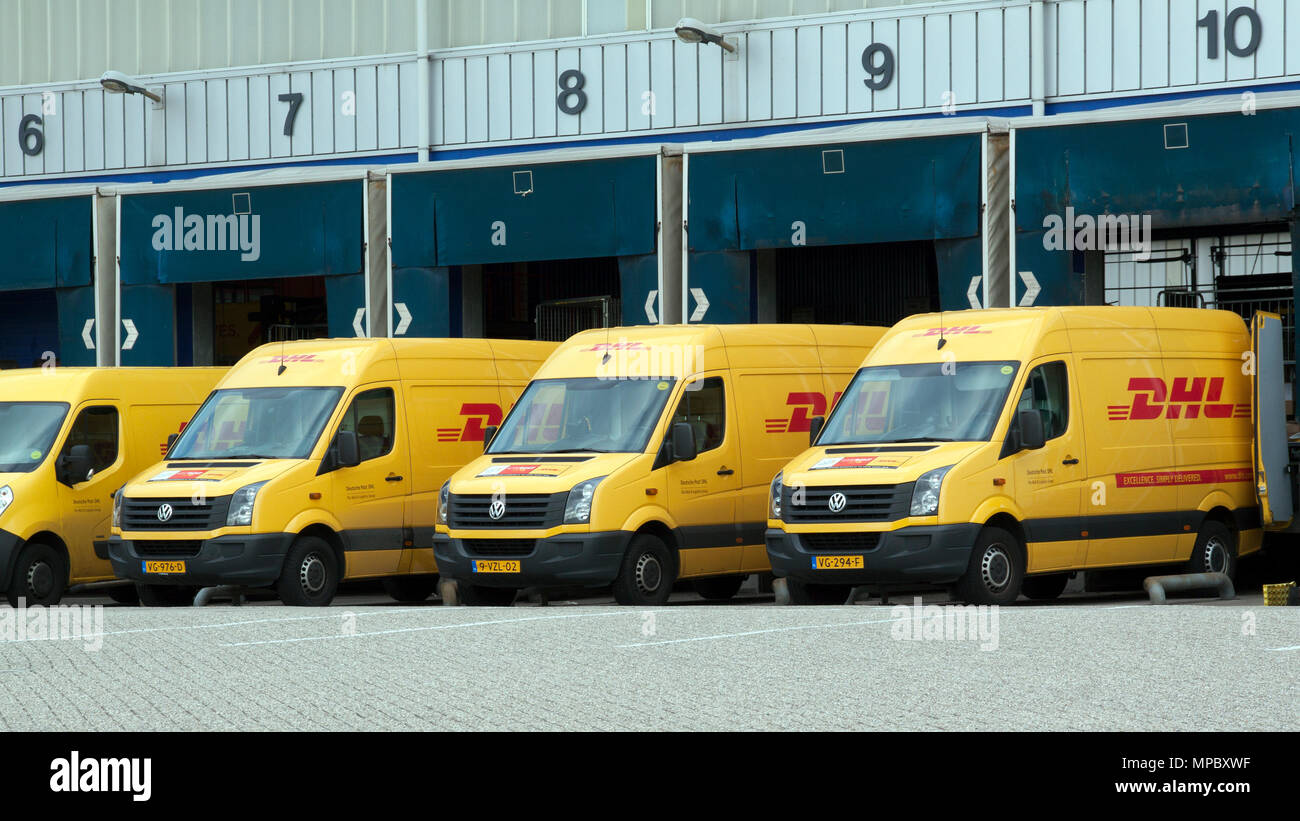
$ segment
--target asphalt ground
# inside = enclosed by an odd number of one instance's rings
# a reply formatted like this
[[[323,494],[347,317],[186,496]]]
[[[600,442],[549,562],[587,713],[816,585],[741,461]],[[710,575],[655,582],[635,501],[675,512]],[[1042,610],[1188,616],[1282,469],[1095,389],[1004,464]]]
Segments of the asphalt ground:
[[[510,608],[443,607],[436,598],[420,605],[396,604],[376,585],[351,585],[326,609],[290,609],[263,595],[237,607],[222,599],[202,608],[146,608],[117,605],[100,592],[68,597],[88,621],[65,639],[15,634],[0,639],[0,730],[275,730],[1297,730],[1300,721],[1300,607],[1265,607],[1258,587],[1242,586],[1238,599],[1179,598],[1165,607],[1151,606],[1140,592],[1070,593],[1048,605],[1025,602],[986,612],[947,604],[943,593],[927,592],[917,608],[911,595],[835,607],[779,607],[751,581],[735,600],[716,605],[683,591],[657,609],[622,608],[605,595],[522,601]],[[0,619],[24,615],[4,607]]]

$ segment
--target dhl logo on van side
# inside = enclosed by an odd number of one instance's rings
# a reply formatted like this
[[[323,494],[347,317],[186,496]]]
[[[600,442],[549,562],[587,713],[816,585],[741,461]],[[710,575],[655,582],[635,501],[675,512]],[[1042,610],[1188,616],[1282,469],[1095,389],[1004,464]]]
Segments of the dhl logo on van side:
[[[812,417],[825,416],[829,407],[825,396],[817,392],[793,392],[787,395],[786,405],[795,407],[789,417],[765,419],[766,432],[770,434],[791,433],[810,433]],[[842,392],[836,392],[830,403],[830,407],[839,401]]]
[[[468,419],[460,428],[437,428],[437,442],[483,442],[486,436],[486,427],[500,425],[504,415],[500,405],[485,403],[480,404],[466,403],[460,409],[460,415]]]
[[[1250,404],[1221,402],[1225,378],[1186,377],[1175,378],[1170,389],[1161,378],[1135,377],[1129,380],[1127,390],[1135,394],[1130,404],[1108,406],[1109,419],[1113,421],[1141,421],[1158,419],[1163,415],[1169,419],[1197,419],[1204,411],[1204,417],[1209,419],[1250,418]]]
[[[947,336],[988,334],[992,334],[993,330],[985,329],[979,325],[968,325],[966,326],[961,326],[934,328],[929,329],[923,332],[913,334],[913,338],[936,337],[942,335]]]

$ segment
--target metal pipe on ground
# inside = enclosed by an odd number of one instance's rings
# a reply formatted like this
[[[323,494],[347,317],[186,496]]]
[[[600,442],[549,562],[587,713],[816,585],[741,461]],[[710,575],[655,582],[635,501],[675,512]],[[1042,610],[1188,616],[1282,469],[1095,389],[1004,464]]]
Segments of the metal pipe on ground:
[[[1198,573],[1150,577],[1146,578],[1143,585],[1153,605],[1168,604],[1167,594],[1206,589],[1215,589],[1220,599],[1235,599],[1235,591],[1232,581],[1225,573]]]

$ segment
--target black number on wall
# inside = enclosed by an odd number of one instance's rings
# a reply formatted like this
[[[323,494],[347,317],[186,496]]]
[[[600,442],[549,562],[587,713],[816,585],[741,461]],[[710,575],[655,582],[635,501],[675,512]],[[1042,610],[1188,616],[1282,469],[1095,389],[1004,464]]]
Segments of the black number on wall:
[[[864,50],[861,60],[863,67],[869,76],[864,82],[867,87],[874,91],[884,90],[893,82],[895,71],[895,57],[893,52],[888,46],[878,43],[873,43]]]
[[[284,123],[283,132],[284,136],[293,137],[295,119],[304,99],[303,93],[289,93],[278,95],[278,101],[289,103],[289,109]]]
[[[27,156],[37,156],[42,152],[45,142],[43,132],[35,126],[43,125],[42,117],[32,114],[28,114],[21,119],[19,126],[19,144],[23,154]]]
[[[1262,37],[1262,22],[1257,12],[1251,7],[1238,7],[1229,12],[1226,17],[1223,29],[1224,40],[1228,52],[1234,56],[1241,57],[1251,56],[1258,50]],[[1207,58],[1213,60],[1220,58],[1219,39],[1218,10],[1210,10],[1197,23],[1198,28],[1205,28],[1207,36]],[[1244,16],[1249,25],[1249,38],[1244,46],[1239,43],[1239,23]]]
[[[557,105],[564,114],[577,115],[584,111],[588,103],[588,98],[584,89],[586,80],[582,72],[571,69],[563,72],[558,79],[558,85],[561,91],[557,99]],[[570,98],[574,99],[570,103]]]

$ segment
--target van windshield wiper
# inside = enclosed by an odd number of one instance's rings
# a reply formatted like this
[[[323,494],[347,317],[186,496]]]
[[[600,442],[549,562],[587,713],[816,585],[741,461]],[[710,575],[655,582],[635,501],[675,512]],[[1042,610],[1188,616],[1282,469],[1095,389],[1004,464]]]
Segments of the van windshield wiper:
[[[900,444],[929,443],[931,442],[942,443],[954,442],[959,440],[948,438],[926,437],[915,437],[902,439],[877,442],[871,443],[877,445]]]

